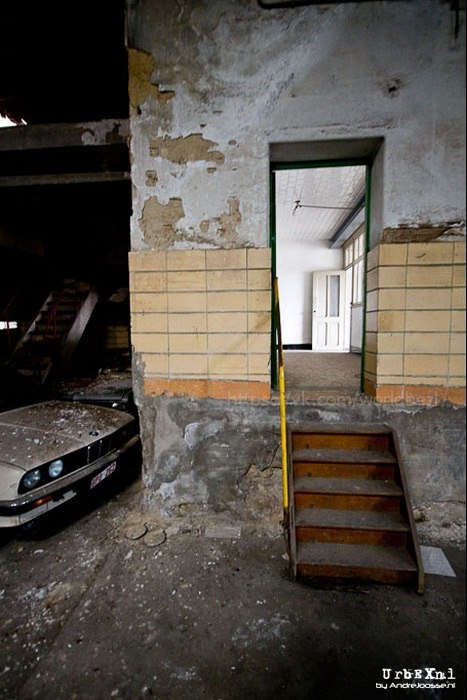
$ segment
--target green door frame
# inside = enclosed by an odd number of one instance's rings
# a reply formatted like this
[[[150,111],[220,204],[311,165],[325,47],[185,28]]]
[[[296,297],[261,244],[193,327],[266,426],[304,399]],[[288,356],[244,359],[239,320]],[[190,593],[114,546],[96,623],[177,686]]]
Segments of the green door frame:
[[[364,392],[364,368],[366,324],[366,291],[367,255],[369,250],[370,236],[371,190],[371,172],[373,159],[369,157],[360,157],[362,158],[288,162],[270,162],[270,220],[269,224],[271,255],[272,279],[276,277],[277,268],[276,263],[277,246],[276,227],[276,188],[275,175],[276,171],[354,166],[366,166],[365,185],[365,245],[364,260],[362,338],[360,392]],[[273,292],[272,307],[271,348],[271,385],[273,389],[277,389],[278,375],[277,366],[276,333],[275,301]]]

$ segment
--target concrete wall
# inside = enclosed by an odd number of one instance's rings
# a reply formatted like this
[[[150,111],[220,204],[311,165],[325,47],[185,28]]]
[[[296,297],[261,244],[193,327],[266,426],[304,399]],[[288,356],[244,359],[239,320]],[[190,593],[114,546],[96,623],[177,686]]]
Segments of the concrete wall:
[[[282,332],[284,344],[310,344],[312,340],[312,275],[314,271],[342,270],[342,250],[333,250],[328,248],[328,243],[319,241],[312,244],[287,241],[279,241],[277,245],[277,261],[276,266],[280,287]]]
[[[185,0],[176,4],[169,0],[141,0],[129,13],[132,178],[134,186],[132,229],[132,249],[174,246],[265,246],[268,241],[268,156],[270,143],[378,137],[384,139],[384,148],[374,174],[374,242],[385,229],[443,225],[465,219],[464,182],[464,44],[462,32],[455,40],[452,14],[447,3],[430,0],[390,3],[351,3],[269,11],[261,9],[253,0]]]

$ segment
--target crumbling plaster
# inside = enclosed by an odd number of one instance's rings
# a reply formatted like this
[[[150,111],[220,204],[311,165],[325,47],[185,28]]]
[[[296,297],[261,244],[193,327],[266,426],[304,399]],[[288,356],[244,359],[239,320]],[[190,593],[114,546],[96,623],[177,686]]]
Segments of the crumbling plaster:
[[[147,247],[140,224],[145,200],[155,192],[161,204],[180,197],[185,214],[176,227],[181,236],[175,246],[225,245],[216,235],[198,240],[200,222],[213,220],[227,210],[228,197],[238,198],[242,219],[237,229],[238,245],[268,245],[268,145],[275,142],[384,137],[384,160],[374,175],[382,179],[381,195],[375,198],[373,214],[381,230],[400,226],[437,225],[466,219],[463,202],[464,88],[464,34],[454,37],[451,13],[446,3],[421,0],[411,2],[348,4],[265,11],[252,1],[216,0],[209,2],[186,0],[179,2],[144,0],[130,8],[130,50],[145,57],[145,71],[138,72],[138,90],[132,93],[139,101],[131,117],[132,177],[137,189],[132,226],[132,245],[135,250]],[[196,160],[171,160],[163,151],[156,155],[150,145],[156,141],[188,147],[194,137],[213,143],[221,157],[214,168],[208,154],[199,152]],[[156,169],[159,178],[155,188],[147,189],[145,172]],[[160,99],[160,93],[169,94],[171,99]],[[148,70],[148,55],[153,71]]]
[[[133,90],[130,121],[133,197],[131,232],[132,249],[267,246],[269,242],[269,156],[270,144],[365,139],[383,140],[372,169],[371,248],[386,229],[443,227],[465,219],[464,188],[464,84],[465,46],[462,29],[455,39],[450,5],[439,0],[414,0],[410,2],[348,3],[265,11],[253,0],[142,0],[128,4],[128,47],[146,58],[139,63],[137,90]],[[224,512],[237,519],[262,518],[278,524],[280,517],[280,473],[277,462],[279,410],[275,403],[250,404],[144,396],[142,363],[135,355],[135,392],[141,416],[147,506],[169,516]],[[372,401],[353,406],[292,406],[288,417],[317,421],[385,421],[400,431],[420,531],[449,539],[461,538],[465,522],[464,467],[450,445],[463,442],[465,416],[452,407],[409,409],[399,406],[379,406]],[[173,215],[166,227],[160,225],[169,209]]]

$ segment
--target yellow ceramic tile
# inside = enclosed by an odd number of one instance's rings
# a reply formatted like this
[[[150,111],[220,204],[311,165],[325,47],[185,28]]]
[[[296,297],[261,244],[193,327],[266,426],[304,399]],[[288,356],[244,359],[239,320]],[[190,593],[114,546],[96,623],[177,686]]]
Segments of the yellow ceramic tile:
[[[466,262],[466,245],[465,241],[463,242],[458,242],[454,243],[454,263],[461,264]]]
[[[154,251],[149,250],[147,251],[133,251],[128,253],[129,267],[130,271],[161,271],[166,269],[166,252]]]
[[[193,313],[206,311],[206,301],[207,297],[206,293],[199,292],[187,293],[173,292],[168,295],[168,309],[169,313],[181,312],[182,313],[195,312]]]
[[[262,268],[271,269],[271,248],[248,248],[247,251],[247,265],[248,269],[258,268]]]
[[[186,353],[190,354],[207,353],[207,335],[198,333],[184,333],[180,334],[174,333],[169,336],[169,350],[171,354],[178,353]]]
[[[379,260],[379,246],[378,246],[369,251],[369,252],[367,256],[367,269],[368,271],[372,270],[378,266]]]
[[[131,340],[133,347],[136,352],[151,353],[168,353],[168,339],[167,334],[151,333],[132,333]]]
[[[407,289],[406,308],[410,310],[427,310],[431,309],[436,310],[447,309],[451,308],[451,289]]]
[[[405,339],[405,352],[413,354],[419,353],[430,354],[444,354],[449,352],[450,334],[448,333],[416,333],[407,333]]]
[[[167,269],[173,271],[187,271],[191,270],[195,271],[204,270],[206,267],[206,250],[192,249],[190,250],[171,250],[167,251]]]
[[[250,333],[248,336],[248,353],[270,353],[271,339],[270,333]]]
[[[265,311],[263,312],[248,312],[248,332],[263,332],[267,333],[271,331],[271,316],[270,312]]]
[[[466,328],[466,315],[464,311],[451,311],[451,330],[459,332],[465,332]]]
[[[404,349],[404,333],[400,332],[401,333],[377,333],[377,348],[378,352],[383,353],[403,353]]]
[[[205,333],[207,330],[207,322],[205,313],[175,313],[168,316],[168,328],[170,333]]]
[[[206,287],[206,273],[204,270],[200,271],[188,271],[169,271],[167,274],[167,286],[168,292],[198,292],[205,291]]]
[[[449,331],[450,327],[450,314],[445,311],[433,310],[427,311],[420,310],[416,311],[406,311],[406,331],[427,331],[438,332]]]
[[[452,377],[466,377],[466,363],[464,355],[451,355],[449,362],[449,375]]]
[[[167,293],[132,293],[130,296],[130,305],[132,313],[138,313],[143,312],[150,313],[167,311]]]
[[[455,265],[453,269],[453,287],[466,287],[466,269],[464,265]]]
[[[374,290],[376,291],[372,291],[368,292],[366,302],[366,311],[368,312],[377,311],[378,309],[378,291]]]
[[[376,359],[377,357],[375,353],[373,353],[366,351],[365,354],[365,359],[364,366],[365,372],[371,373],[372,374],[376,374]]]
[[[268,373],[270,368],[270,353],[265,354],[257,354],[249,355],[248,362],[248,367],[249,375],[264,375]]]
[[[379,332],[403,332],[405,328],[405,321],[406,311],[382,311],[378,313],[377,328]]]
[[[374,269],[367,273],[367,285],[366,283],[367,294],[378,289],[379,287],[379,269]]]
[[[407,267],[394,266],[392,267],[379,267],[379,288],[401,288],[405,286],[406,283]]]
[[[466,306],[466,292],[465,288],[459,287],[452,290],[452,308],[454,309],[465,310]]]
[[[152,374],[167,376],[168,372],[168,354],[143,354],[142,357],[145,367],[145,375]]]
[[[369,331],[373,332],[377,330],[378,313],[375,311],[371,312],[367,312],[366,315],[366,330]]]
[[[243,249],[226,249],[206,250],[206,266],[208,270],[246,269],[246,249],[242,248]]]
[[[392,244],[380,244],[379,249],[379,266],[390,266],[405,265],[407,261],[407,244],[399,244],[396,243]]]
[[[242,354],[246,353],[248,349],[247,344],[247,333],[240,334],[234,333],[214,333],[209,335],[208,340],[208,350],[210,354],[222,353],[237,354]]]
[[[465,354],[466,350],[466,338],[465,333],[461,333],[453,332],[450,337],[450,352],[456,354]]]
[[[271,271],[268,269],[248,269],[248,290],[260,290],[271,291]]]
[[[170,354],[169,359],[169,364],[170,376],[182,376],[187,377],[198,376],[207,377],[207,356],[202,354]]]
[[[163,333],[167,332],[167,313],[138,313],[131,316],[131,328],[133,333]]]
[[[429,288],[450,287],[452,283],[452,266],[414,266],[416,265],[407,268],[407,287],[420,287]]]
[[[447,377],[449,357],[448,355],[424,354],[406,354],[404,357],[404,374],[408,376],[415,376],[420,378],[425,377]]]
[[[211,291],[247,290],[247,279],[246,270],[208,270],[207,275],[207,289]]]
[[[240,291],[233,291],[229,292],[210,292],[207,297],[207,308],[208,312],[235,311],[246,311],[247,307],[247,293]]]
[[[405,309],[406,299],[406,293],[405,289],[381,289],[379,293],[378,303],[379,305],[379,310],[401,310]]]
[[[219,313],[209,313],[207,316],[207,322],[208,332],[211,333],[222,332],[220,333],[239,332],[247,332],[247,316],[246,312],[221,312]]]
[[[167,291],[166,271],[162,272],[135,272],[131,273],[129,278],[130,288],[130,292],[154,292],[158,293]]]
[[[237,377],[247,377],[248,373],[248,354],[239,355],[213,354],[208,357],[209,376],[221,374],[233,375]]]
[[[268,311],[271,307],[271,295],[270,291],[249,291],[247,299],[248,311]]]
[[[402,374],[403,364],[403,358],[402,354],[390,355],[378,354],[377,359],[377,372],[378,378],[382,375],[399,376],[399,378]]]
[[[454,244],[450,242],[429,242],[425,243],[408,243],[408,265],[428,265],[451,264],[453,260],[454,252]]]

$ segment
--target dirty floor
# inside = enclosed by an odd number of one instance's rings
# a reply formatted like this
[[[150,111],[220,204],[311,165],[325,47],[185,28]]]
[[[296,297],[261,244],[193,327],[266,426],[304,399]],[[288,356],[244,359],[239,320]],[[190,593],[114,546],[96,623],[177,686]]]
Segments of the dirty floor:
[[[155,698],[162,700],[322,699],[355,698],[464,698],[465,685],[464,666],[465,646],[465,551],[456,547],[442,547],[457,577],[427,575],[426,593],[422,596],[407,588],[378,585],[305,585],[289,580],[284,544],[280,532],[243,526],[240,538],[237,529],[218,522],[205,528],[201,522],[165,527],[140,513],[140,482],[135,481],[117,494],[50,519],[39,531],[0,533],[0,632],[0,699],[5,700],[91,700]],[[394,677],[405,669],[432,669],[455,677],[454,688],[440,689],[441,680],[416,680],[417,688],[404,687],[414,682]],[[383,669],[392,669],[390,681],[384,679]]]

